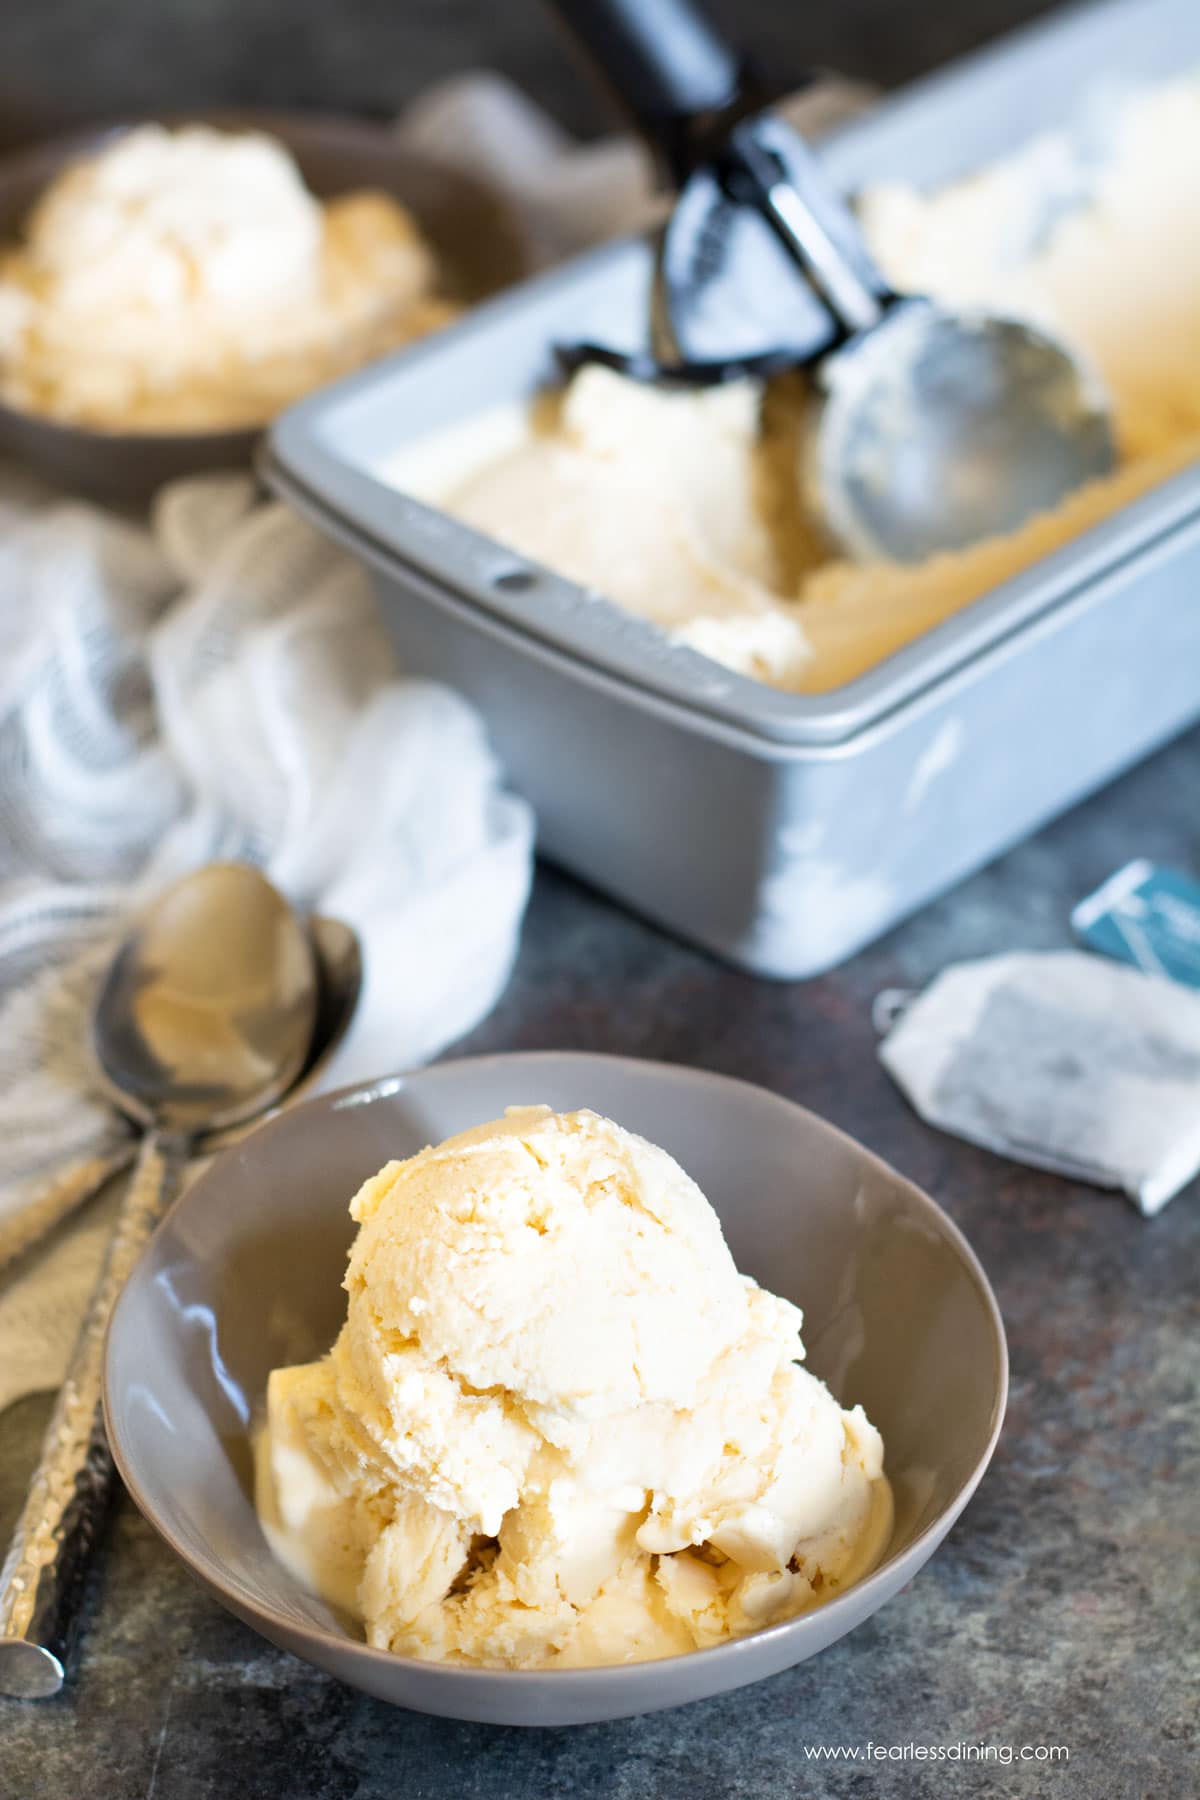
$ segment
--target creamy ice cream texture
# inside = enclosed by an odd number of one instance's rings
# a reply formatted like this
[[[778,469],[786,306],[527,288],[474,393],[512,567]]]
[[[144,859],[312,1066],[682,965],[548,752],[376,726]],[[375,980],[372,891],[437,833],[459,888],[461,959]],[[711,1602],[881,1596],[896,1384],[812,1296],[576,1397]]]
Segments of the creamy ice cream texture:
[[[284,146],[263,134],[149,125],[132,130],[60,174],[35,206],[20,244],[0,253],[0,397],[13,406],[73,422],[114,429],[203,429],[261,424],[302,393],[439,324],[454,310],[437,296],[435,259],[409,214],[385,193],[363,191],[322,203],[310,193]]]
[[[1200,82],[1195,74],[1107,103],[1074,131],[1044,138],[989,170],[935,193],[888,185],[864,194],[859,208],[867,240],[896,289],[1035,319],[1073,345],[1101,375],[1113,399],[1121,467],[1013,533],[913,567],[835,559],[799,507],[794,464],[807,395],[798,379],[698,395],[637,386],[600,367],[588,368],[531,413],[459,429],[441,445],[418,446],[398,460],[394,477],[484,532],[651,621],[671,636],[744,674],[792,690],[834,689],[1200,456]]]
[[[347,1265],[347,1320],[328,1357],[272,1373],[258,1462],[260,1513],[274,1550],[303,1581],[362,1619],[371,1644],[418,1657],[497,1666],[542,1667],[635,1661],[704,1647],[798,1612],[836,1593],[878,1559],[891,1526],[880,1436],[858,1407],[845,1412],[821,1382],[801,1367],[800,1311],[738,1273],[707,1198],[669,1154],[596,1114],[528,1106],[383,1168],[350,1203],[359,1228]]]

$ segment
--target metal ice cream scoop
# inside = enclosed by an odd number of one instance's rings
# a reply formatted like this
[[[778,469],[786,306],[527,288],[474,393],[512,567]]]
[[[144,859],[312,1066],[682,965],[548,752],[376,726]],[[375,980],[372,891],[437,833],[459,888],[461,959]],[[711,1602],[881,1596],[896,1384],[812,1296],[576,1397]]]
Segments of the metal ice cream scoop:
[[[659,247],[650,357],[582,349],[632,373],[699,383],[811,364],[818,396],[801,458],[800,478],[806,498],[840,547],[856,558],[913,562],[1014,528],[1114,466],[1108,403],[1101,383],[1065,345],[1032,324],[979,311],[954,312],[926,298],[893,294],[867,249],[855,221],[799,135],[767,110],[742,61],[686,0],[553,0],[553,5],[662,160],[680,192]]]

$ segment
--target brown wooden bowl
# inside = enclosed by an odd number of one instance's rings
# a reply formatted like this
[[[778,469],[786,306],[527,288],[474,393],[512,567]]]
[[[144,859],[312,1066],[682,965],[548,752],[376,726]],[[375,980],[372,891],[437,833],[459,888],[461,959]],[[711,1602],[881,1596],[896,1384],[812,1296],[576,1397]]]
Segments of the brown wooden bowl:
[[[480,299],[520,279],[529,269],[520,228],[507,206],[479,182],[407,151],[390,128],[334,115],[244,110],[167,116],[165,124],[200,123],[230,130],[258,130],[273,136],[292,153],[310,190],[321,199],[364,187],[385,191],[411,211],[436,251],[444,271],[443,290],[464,302]],[[0,451],[60,488],[108,503],[133,507],[144,504],[158,487],[172,478],[209,470],[249,466],[261,428],[185,432],[111,431],[66,423],[0,403]],[[133,123],[125,120],[0,157],[0,243],[14,240],[40,194],[69,163],[93,152]]]

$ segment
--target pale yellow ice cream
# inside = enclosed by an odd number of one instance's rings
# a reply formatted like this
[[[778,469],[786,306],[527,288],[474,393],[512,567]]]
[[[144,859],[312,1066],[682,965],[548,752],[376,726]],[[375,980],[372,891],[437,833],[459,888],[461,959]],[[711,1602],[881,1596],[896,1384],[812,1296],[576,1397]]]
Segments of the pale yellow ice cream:
[[[362,1619],[371,1644],[424,1658],[519,1668],[626,1662],[700,1648],[799,1611],[836,1593],[880,1555],[891,1524],[880,1437],[859,1407],[845,1412],[821,1382],[801,1368],[800,1311],[738,1274],[709,1201],[667,1153],[590,1111],[562,1114],[531,1105],[384,1168],[350,1203],[360,1228],[349,1259],[347,1320],[328,1357],[272,1373],[259,1459],[259,1509],[275,1551],[308,1584]]]
[[[59,175],[35,206],[20,244],[0,253],[0,397],[10,405],[66,421],[115,430],[193,430],[261,424],[302,393],[439,324],[454,310],[437,296],[435,260],[408,213],[382,192],[355,192],[322,204],[307,190],[293,159],[281,144],[262,134],[147,125],[131,131]]]
[[[392,475],[493,537],[650,620],[678,640],[745,674],[784,688],[817,691],[840,685],[1179,469],[1200,459],[1200,77],[1193,74],[1106,105],[1073,135],[1051,136],[978,176],[929,195],[901,186],[873,189],[860,202],[865,235],[895,288],[1038,320],[1082,352],[1100,373],[1113,400],[1121,467],[1010,535],[913,566],[836,560],[800,510],[795,458],[806,396],[798,380],[700,395],[639,387],[601,368],[589,368],[528,417],[476,422],[442,443],[405,451]]]

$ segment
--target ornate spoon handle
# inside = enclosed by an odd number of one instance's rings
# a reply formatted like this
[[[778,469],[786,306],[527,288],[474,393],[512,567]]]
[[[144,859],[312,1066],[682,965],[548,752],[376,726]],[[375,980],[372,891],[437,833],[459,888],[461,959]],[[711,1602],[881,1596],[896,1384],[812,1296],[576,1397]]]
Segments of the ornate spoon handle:
[[[131,1137],[128,1141],[97,1155],[81,1158],[65,1166],[46,1185],[32,1202],[26,1205],[11,1219],[0,1224],[0,1275],[13,1262],[97,1193],[108,1179],[128,1166],[135,1154],[136,1141]]]
[[[40,1458],[0,1576],[0,1693],[27,1698],[45,1697],[60,1691],[78,1618],[88,1564],[111,1491],[113,1467],[104,1432],[101,1399],[104,1336],[112,1308],[140,1252],[181,1181],[189,1146],[187,1139],[151,1134],[144,1142],[43,1441]]]

